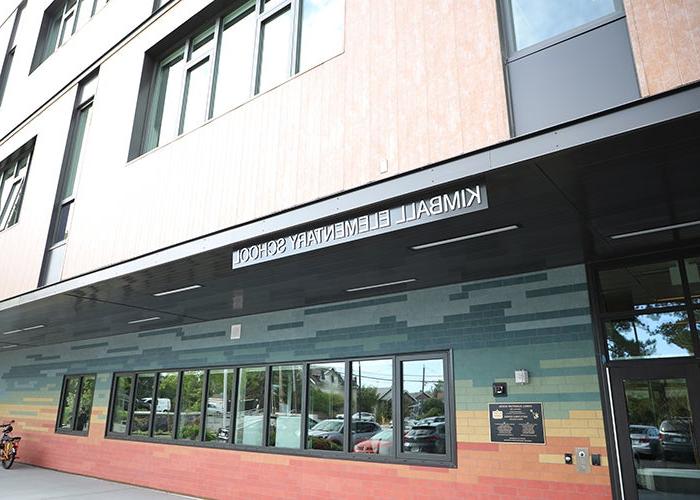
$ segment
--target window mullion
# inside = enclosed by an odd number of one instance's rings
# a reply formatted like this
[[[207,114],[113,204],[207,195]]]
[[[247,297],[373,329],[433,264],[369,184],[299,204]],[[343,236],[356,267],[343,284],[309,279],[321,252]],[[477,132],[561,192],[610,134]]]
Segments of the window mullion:
[[[131,377],[129,400],[127,407],[127,423],[125,431],[125,435],[131,435],[131,430],[133,418],[134,399],[136,395],[136,388],[137,378],[136,374],[132,374]],[[115,398],[113,404],[117,405],[116,404],[116,399],[117,395],[115,393]]]
[[[213,116],[213,112],[215,96],[215,88],[221,49],[221,44],[223,29],[223,17],[219,17],[216,22],[214,30],[213,48],[209,54],[210,59],[208,96],[207,97],[207,104],[205,120],[209,119]]]
[[[271,396],[272,374],[272,366],[266,366],[265,385],[263,417],[263,441],[262,446],[267,448],[268,444],[269,434],[270,418]]]
[[[302,367],[302,378],[301,419],[300,446],[302,450],[306,448],[308,421],[308,387],[309,365],[308,363],[304,363]]]
[[[156,372],[154,375],[154,380],[151,398],[151,407],[149,417],[149,426],[148,437],[153,437],[153,434],[155,422],[155,415],[157,407],[157,399],[158,389],[159,383],[160,373]]]
[[[301,10],[301,0],[293,0],[290,2],[292,11],[292,28],[290,31],[290,44],[291,50],[289,55],[290,59],[290,74],[287,76],[293,76],[298,72],[299,64],[299,47],[301,31],[301,19],[302,15]]]
[[[190,39],[188,39],[185,44],[183,53],[184,63],[183,74],[181,80],[180,98],[179,100],[177,118],[178,116],[178,131],[177,135],[181,135],[184,126],[185,98],[187,94],[188,79],[187,75],[189,67],[189,59],[192,49],[192,44]],[[170,78],[170,70],[169,72],[169,80]]]
[[[345,397],[344,406],[344,418],[343,451],[347,453],[351,452],[351,434],[352,430],[351,419],[351,412],[352,408],[351,404],[352,392],[352,372],[351,374],[352,365],[352,361],[345,361],[345,388],[344,392]]]
[[[237,416],[238,380],[239,382],[239,368],[232,368],[232,381],[230,390],[231,402],[231,407],[229,419],[229,435],[227,440],[227,444],[230,444],[234,442],[234,434],[236,427],[235,423]],[[226,394],[224,394],[224,416],[228,408],[226,398]]]

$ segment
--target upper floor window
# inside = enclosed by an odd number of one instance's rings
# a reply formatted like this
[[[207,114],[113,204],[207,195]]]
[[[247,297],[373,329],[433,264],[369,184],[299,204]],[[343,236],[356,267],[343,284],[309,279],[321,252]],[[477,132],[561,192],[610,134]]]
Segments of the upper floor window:
[[[59,47],[72,37],[74,33],[89,21],[92,16],[110,0],[55,0],[45,12],[32,66],[32,71],[45,60]]]
[[[190,32],[196,33],[153,61],[153,78],[144,80],[145,85],[152,85],[148,103],[139,103],[145,127],[135,127],[136,145],[132,143],[132,158],[200,125],[208,119],[234,107],[256,93],[270,89],[298,72],[309,68],[341,52],[343,47],[344,0],[250,0],[242,3],[235,9]]]
[[[517,52],[531,47],[544,45],[549,41],[553,42],[565,35],[594,23],[597,23],[622,12],[622,0],[568,0],[564,2],[557,2],[549,0],[507,0],[507,7],[504,13],[507,18],[509,44],[511,53]]]
[[[3,59],[0,53],[0,105],[2,104],[12,65],[16,49],[16,37],[23,9],[26,7],[26,0],[17,7],[4,24],[0,26],[0,39],[5,39],[9,36],[8,42]],[[4,50],[1,46],[0,50]]]
[[[0,162],[0,231],[4,230],[18,222],[28,172],[32,153],[32,146],[25,146],[2,162]]]

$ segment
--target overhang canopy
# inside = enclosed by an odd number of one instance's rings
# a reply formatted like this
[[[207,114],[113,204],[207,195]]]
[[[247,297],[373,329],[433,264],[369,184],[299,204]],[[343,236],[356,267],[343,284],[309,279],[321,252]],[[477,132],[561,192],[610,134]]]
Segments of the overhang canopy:
[[[89,339],[363,297],[371,295],[493,277],[667,248],[700,244],[700,224],[616,239],[611,236],[700,220],[700,87],[696,85],[503,143],[466,156],[185,243],[76,277],[0,302],[0,348],[12,349]],[[485,185],[488,195],[487,209],[232,270],[233,249],[275,238],[476,183]],[[411,248],[423,244],[510,227],[518,228],[418,250]],[[155,297],[158,292],[196,285],[201,288]],[[392,282],[402,282],[387,287],[364,287]]]

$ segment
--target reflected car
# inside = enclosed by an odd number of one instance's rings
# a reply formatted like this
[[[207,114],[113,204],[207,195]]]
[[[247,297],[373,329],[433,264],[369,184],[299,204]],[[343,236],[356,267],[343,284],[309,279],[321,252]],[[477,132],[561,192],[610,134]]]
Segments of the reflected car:
[[[328,441],[338,446],[342,449],[344,430],[344,421],[340,419],[327,419],[315,425],[307,432],[313,443],[317,439]],[[369,438],[381,430],[380,426],[374,422],[356,421],[352,421],[353,445]],[[314,449],[320,447],[320,443],[319,446],[313,445]]]
[[[351,416],[352,420],[361,421],[375,422],[376,420],[375,415],[371,413],[367,412],[359,412],[355,413]]]
[[[405,452],[415,452],[439,454],[444,454],[446,450],[445,443],[445,423],[434,423],[425,425],[416,425],[409,431],[405,435],[403,439],[403,448]]]
[[[445,417],[443,416],[435,416],[431,417],[427,417],[420,420],[413,425],[429,425],[437,423],[444,423],[445,421]]]
[[[659,431],[655,426],[641,425],[630,425],[629,432],[633,451],[637,456],[655,458],[661,456],[661,446],[659,438]]]
[[[385,429],[375,434],[369,439],[359,442],[354,446],[353,451],[357,453],[364,453],[384,455],[392,455],[393,433],[393,429]]]
[[[690,419],[681,417],[662,421],[659,427],[659,439],[664,460],[688,461],[692,461],[694,457],[690,426],[691,422]]]

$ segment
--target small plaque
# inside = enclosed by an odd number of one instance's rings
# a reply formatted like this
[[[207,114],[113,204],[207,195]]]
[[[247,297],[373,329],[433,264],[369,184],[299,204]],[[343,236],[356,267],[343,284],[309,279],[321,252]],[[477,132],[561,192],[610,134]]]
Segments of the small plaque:
[[[489,415],[491,442],[541,444],[545,444],[542,403],[497,403],[489,405]]]

